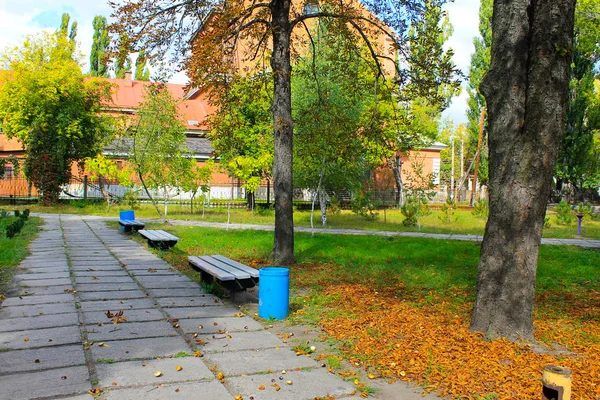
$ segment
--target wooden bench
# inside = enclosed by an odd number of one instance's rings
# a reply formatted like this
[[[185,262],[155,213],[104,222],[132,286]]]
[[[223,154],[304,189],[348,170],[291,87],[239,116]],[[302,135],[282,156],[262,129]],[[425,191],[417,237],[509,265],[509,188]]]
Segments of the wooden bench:
[[[145,223],[135,220],[119,219],[119,223],[123,228],[124,232],[138,231],[145,228]]]
[[[220,255],[212,256],[188,256],[188,264],[195,270],[200,272],[202,281],[210,284],[215,280],[220,285],[230,291],[230,297],[233,303],[237,293],[244,292],[249,288],[251,288],[258,284],[259,278],[259,271],[255,269]]]
[[[147,239],[150,247],[158,248],[162,250],[166,250],[174,246],[178,242],[179,238],[163,230],[139,230],[138,233],[143,237]]]

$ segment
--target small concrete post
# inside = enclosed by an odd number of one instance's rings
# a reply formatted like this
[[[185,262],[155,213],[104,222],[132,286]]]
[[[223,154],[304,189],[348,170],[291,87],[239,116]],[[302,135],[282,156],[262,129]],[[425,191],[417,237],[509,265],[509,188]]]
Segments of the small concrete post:
[[[571,370],[558,366],[548,366],[543,369],[542,384],[542,400],[571,400]]]
[[[583,215],[581,214],[577,214],[578,222],[578,226],[577,235],[580,236],[581,236],[581,231]]]

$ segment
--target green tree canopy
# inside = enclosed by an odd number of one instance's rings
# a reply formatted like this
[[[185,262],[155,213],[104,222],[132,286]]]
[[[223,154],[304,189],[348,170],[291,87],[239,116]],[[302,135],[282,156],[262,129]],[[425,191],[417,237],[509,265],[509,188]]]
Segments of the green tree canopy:
[[[108,77],[108,65],[107,67],[108,59],[107,54],[110,43],[110,39],[108,33],[107,21],[105,17],[101,16],[95,16],[93,20],[93,29],[94,27],[93,41],[90,54],[90,75],[97,76]]]
[[[72,57],[74,48],[70,40],[59,32],[54,34],[45,33],[29,37],[19,46],[5,53],[1,59],[8,70],[8,77],[0,89],[0,119],[4,133],[10,138],[17,138],[26,149],[25,174],[42,193],[45,204],[55,202],[58,198],[61,186],[70,180],[72,163],[94,156],[100,149],[100,144],[109,130],[108,120],[98,114],[102,103],[110,99],[110,87],[108,83],[93,79],[84,81],[80,66]]]
[[[134,76],[136,80],[143,81],[148,81],[150,78],[150,71],[147,66],[147,61],[145,53],[145,50],[141,49],[136,60],[135,72]]]

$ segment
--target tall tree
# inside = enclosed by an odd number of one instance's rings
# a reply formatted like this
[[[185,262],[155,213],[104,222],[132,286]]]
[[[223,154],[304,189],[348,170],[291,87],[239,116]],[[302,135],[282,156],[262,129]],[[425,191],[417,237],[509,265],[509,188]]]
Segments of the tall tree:
[[[575,0],[495,0],[493,9],[491,66],[480,87],[488,107],[490,185],[489,216],[481,249],[476,300],[471,322],[471,330],[485,332],[488,337],[506,337],[512,340],[533,340],[533,309],[538,252],[557,154],[567,120],[568,94],[572,55]]]
[[[135,80],[142,81],[148,81],[150,78],[150,71],[147,66],[147,61],[144,48],[138,54],[136,61],[135,70],[135,75],[134,73]]]
[[[100,16],[95,16],[93,20],[93,26],[94,30],[93,39],[90,55],[90,75],[95,76],[108,77],[108,68],[107,64],[108,62],[107,53],[110,43],[110,39],[108,33],[106,17]]]
[[[219,166],[231,176],[241,180],[248,194],[248,203],[251,208],[254,204],[254,193],[260,186],[262,179],[271,179],[271,171],[273,159],[272,122],[269,111],[272,95],[271,74],[267,71],[251,76],[244,77],[237,75],[233,76],[228,89],[222,93],[219,111],[212,115],[209,121],[211,128],[208,136],[212,141],[216,153],[220,159]]]
[[[102,103],[110,98],[110,87],[108,83],[93,79],[84,81],[80,66],[73,58],[73,43],[59,32],[54,34],[44,34],[27,38],[22,45],[5,54],[2,59],[10,71],[9,77],[0,89],[0,119],[3,130],[9,138],[14,137],[20,141],[26,150],[24,169],[26,176],[43,194],[44,204],[57,202],[62,186],[70,181],[72,163],[81,161],[86,157],[94,156],[100,149],[100,145],[108,130],[108,120],[98,114]]]
[[[355,191],[360,187],[369,168],[379,163],[369,163],[369,147],[363,144],[370,137],[361,131],[362,115],[373,102],[368,100],[374,96],[373,85],[377,72],[371,69],[374,65],[363,60],[363,48],[344,31],[348,29],[345,24],[335,20],[323,19],[311,33],[313,40],[311,48],[294,67],[292,79],[292,102],[295,131],[294,140],[294,158],[293,173],[295,185],[302,188],[310,188],[313,192],[313,201],[318,198],[321,208],[321,224],[326,225],[326,214],[327,192],[338,192],[342,190]]]
[[[591,0],[579,0],[576,7],[575,20],[575,41],[569,97],[569,105],[566,130],[559,155],[556,174],[559,179],[559,189],[564,189],[568,185],[570,190],[563,190],[564,194],[569,194],[572,189],[577,197],[582,200],[583,190],[587,188],[596,188],[600,185],[598,165],[594,152],[594,133],[600,126],[596,120],[590,117],[593,112],[594,82],[596,75],[595,67],[600,59],[600,2]]]
[[[272,104],[274,148],[275,231],[272,257],[283,264],[294,262],[293,197],[292,167],[293,159],[293,128],[291,97],[291,63],[292,47],[299,53],[306,42],[301,36],[291,35],[295,28],[304,29],[308,21],[323,17],[340,18],[351,26],[353,34],[366,41],[382,75],[385,69],[380,65],[384,59],[394,64],[394,55],[388,54],[389,46],[377,46],[378,39],[388,35],[396,48],[404,48],[406,30],[410,21],[419,19],[423,6],[423,0],[395,0],[382,2],[378,0],[365,0],[361,3],[323,0],[319,3],[319,9],[304,13],[304,4],[294,3],[290,0],[271,0],[263,2],[236,0],[226,2],[186,0],[181,1],[165,0],[112,0],[117,31],[127,31],[136,49],[144,48],[155,57],[166,59],[166,54],[171,54],[175,63],[186,68],[194,84],[203,87],[222,83],[241,62],[254,58],[268,48],[273,79],[273,100]],[[218,90],[222,85],[212,86]]]
[[[141,103],[132,125],[128,127],[125,137],[128,141],[126,145],[130,154],[130,162],[147,195],[151,200],[159,216],[164,219],[167,211],[167,201],[170,194],[169,189],[179,187],[179,182],[186,174],[186,170],[193,167],[195,160],[189,157],[186,143],[185,127],[182,123],[178,109],[177,102],[162,84],[147,86],[143,102]],[[161,190],[165,201],[165,214],[161,213],[155,198],[150,192],[152,188]]]
[[[476,156],[478,144],[478,139],[480,132],[480,121],[481,115],[486,106],[485,99],[479,88],[483,78],[489,69],[491,55],[492,33],[492,16],[493,0],[481,0],[479,12],[479,37],[474,38],[473,43],[476,51],[471,55],[471,62],[469,70],[468,85],[467,90],[469,97],[467,115],[468,119],[469,139],[466,150],[467,155],[466,157],[468,163]],[[482,183],[487,184],[488,180],[488,152],[485,145],[479,154],[480,160],[478,174],[478,180]]]
[[[116,58],[114,64],[114,68],[115,78],[120,79],[124,78],[126,72],[131,72],[131,66],[130,49],[127,36],[125,33],[121,33],[118,39],[118,48],[116,54]]]

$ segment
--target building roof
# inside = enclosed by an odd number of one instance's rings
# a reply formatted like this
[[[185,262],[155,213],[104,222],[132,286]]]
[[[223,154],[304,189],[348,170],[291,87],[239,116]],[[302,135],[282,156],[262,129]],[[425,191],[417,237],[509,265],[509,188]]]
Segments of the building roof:
[[[208,115],[215,111],[215,107],[211,106],[208,101],[206,95],[193,88],[180,84],[173,84],[167,83],[165,86],[175,100],[180,100],[179,109],[183,122],[189,130],[206,130],[205,123]],[[126,78],[124,79],[118,79],[106,78],[114,87],[112,94],[112,103],[106,106],[112,109],[135,112],[139,108],[140,104],[144,99],[145,92],[145,88],[154,83],[146,81],[138,81]]]
[[[209,159],[213,152],[212,143],[210,140],[203,137],[195,136],[186,136],[186,146],[191,152],[194,158]],[[103,148],[103,153],[107,155],[119,157],[127,157],[130,153],[129,151],[132,144],[132,139],[128,138],[121,139],[117,139]]]

